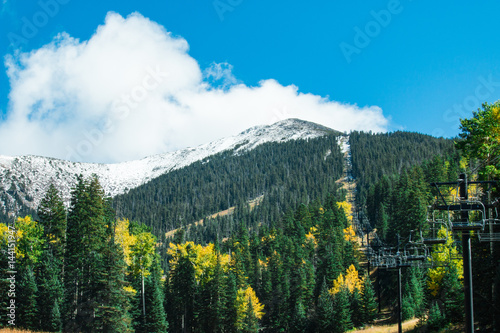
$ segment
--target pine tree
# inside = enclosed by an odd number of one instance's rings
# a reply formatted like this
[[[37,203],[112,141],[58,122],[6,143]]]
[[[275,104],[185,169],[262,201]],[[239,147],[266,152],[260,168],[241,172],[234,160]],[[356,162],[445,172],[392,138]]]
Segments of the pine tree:
[[[464,317],[464,297],[462,284],[461,284],[459,279],[459,275],[455,266],[451,265],[446,268],[447,273],[443,276],[444,305],[444,315],[447,321],[454,323],[462,322]]]
[[[38,287],[38,319],[40,324],[39,328],[45,331],[57,332],[62,329],[61,325],[62,321],[59,307],[63,299],[64,288],[61,279],[61,265],[57,258],[53,256],[51,249],[46,248],[42,255],[38,269],[37,283]]]
[[[254,306],[250,298],[248,301],[247,307],[247,311],[245,316],[245,320],[244,320],[242,329],[238,331],[240,332],[245,333],[258,333],[259,329],[258,320],[255,315],[254,310]]]
[[[318,332],[333,332],[334,328],[338,326],[339,324],[334,317],[335,316],[334,303],[331,295],[329,291],[325,279],[322,285],[320,294],[317,301],[317,322]]]
[[[37,293],[38,291],[32,266],[27,265],[27,266],[21,268],[19,272],[19,281],[16,289],[16,304],[17,308],[16,317],[16,322],[22,327],[30,329],[34,329],[38,327],[37,318]]]
[[[107,231],[108,237],[108,241],[104,248],[102,253],[103,261],[102,260],[103,268],[100,275],[100,284],[102,288],[99,292],[98,298],[99,302],[96,311],[96,327],[101,328],[103,332],[132,332],[131,318],[129,312],[130,306],[128,296],[124,288],[126,284],[125,279],[125,264],[123,252],[121,246],[115,242],[115,223],[112,212],[110,210],[107,215],[108,227]]]
[[[427,320],[427,326],[430,331],[437,331],[445,326],[446,322],[445,316],[442,313],[437,303],[438,302],[433,302],[429,310],[429,312]]]
[[[65,330],[79,330],[86,331],[96,327],[96,310],[100,302],[100,293],[106,286],[102,278],[106,266],[102,255],[108,241],[107,231],[109,220],[109,204],[104,199],[104,194],[96,175],[86,181],[82,176],[78,176],[76,185],[72,192],[70,207],[68,214],[65,259],[64,284],[65,288],[64,317]]]
[[[64,247],[66,239],[66,232],[67,224],[66,211],[62,200],[58,190],[55,187],[53,183],[51,183],[37,210],[37,214],[40,222],[44,229],[44,237],[48,240],[47,244],[49,248],[53,253],[54,256],[61,265],[63,264],[64,254]]]
[[[362,321],[365,323],[371,323],[374,321],[377,309],[377,306],[375,298],[375,291],[372,284],[368,274],[366,274],[363,280],[361,299],[362,309]]]
[[[333,299],[334,303],[334,313],[335,327],[334,332],[344,332],[352,328],[351,313],[351,308],[349,298],[349,290],[344,285],[337,294],[336,293]]]
[[[237,315],[236,308],[237,290],[236,277],[232,270],[229,270],[227,278],[225,284],[226,295],[224,307],[224,328],[223,332],[236,332],[236,327]]]
[[[62,319],[59,306],[60,301],[56,299],[55,298],[54,303],[51,307],[51,313],[49,321],[47,327],[47,331],[54,332],[58,332],[62,331]]]
[[[352,323],[354,327],[358,327],[362,325],[364,321],[363,320],[362,301],[362,297],[358,289],[355,288],[352,293],[349,294],[351,319]]]
[[[194,313],[195,297],[197,293],[197,287],[195,279],[195,274],[193,265],[189,258],[190,249],[188,245],[188,256],[181,256],[179,259],[175,269],[170,271],[170,275],[169,290],[167,302],[169,303],[168,324],[174,332],[191,332],[194,325]]]
[[[151,332],[166,333],[168,328],[168,323],[166,322],[166,318],[163,301],[163,293],[160,286],[161,272],[159,265],[159,257],[155,255],[155,261],[151,273],[146,280],[145,288],[146,300],[146,323],[144,332]]]
[[[299,300],[298,300],[295,305],[294,312],[292,319],[291,332],[299,333],[304,332],[306,331],[307,325],[308,324],[307,319],[307,314],[303,305],[301,301]]]

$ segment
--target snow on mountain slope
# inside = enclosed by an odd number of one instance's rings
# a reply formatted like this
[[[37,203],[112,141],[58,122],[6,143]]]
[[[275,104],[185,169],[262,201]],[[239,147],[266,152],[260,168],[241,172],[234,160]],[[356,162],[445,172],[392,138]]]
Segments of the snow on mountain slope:
[[[16,157],[0,156],[0,209],[11,212],[16,211],[16,201],[32,208],[37,207],[51,181],[62,192],[65,203],[69,202],[71,187],[75,184],[76,174],[81,174],[87,177],[93,174],[97,175],[107,195],[112,196],[124,193],[170,171],[184,167],[218,153],[233,149],[235,154],[240,154],[253,149],[266,142],[282,142],[290,140],[316,138],[330,133],[341,134],[324,126],[296,119],[289,119],[267,126],[259,126],[253,127],[235,136],[225,138],[193,148],[188,148],[174,152],[151,156],[143,159],[114,164],[77,163],[58,159],[35,156],[22,156]]]

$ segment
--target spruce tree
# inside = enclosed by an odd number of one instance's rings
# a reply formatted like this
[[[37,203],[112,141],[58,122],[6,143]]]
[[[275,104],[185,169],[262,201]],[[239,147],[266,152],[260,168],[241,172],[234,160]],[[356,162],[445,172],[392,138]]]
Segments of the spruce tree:
[[[226,299],[225,297],[224,306],[224,332],[236,332],[237,311],[235,306],[237,297],[237,286],[236,277],[232,270],[229,270],[227,278],[225,281]]]
[[[78,176],[76,185],[72,192],[70,207],[68,215],[66,241],[64,281],[65,290],[64,315],[65,330],[80,330],[84,331],[93,329],[96,325],[96,310],[100,303],[100,292],[106,288],[105,281],[102,277],[106,268],[103,255],[108,239],[106,230],[109,226],[109,205],[104,198],[104,193],[95,175],[88,180],[84,180],[83,176]]]
[[[351,320],[354,327],[358,327],[362,325],[364,321],[363,320],[362,301],[362,297],[358,289],[354,289],[352,293],[349,294]]]
[[[42,199],[38,207],[37,212],[40,224],[44,227],[44,237],[48,240],[46,244],[52,252],[57,261],[62,265],[64,257],[64,249],[66,238],[67,219],[64,205],[58,190],[55,187],[53,183],[51,183],[45,195]]]
[[[58,332],[62,331],[62,319],[59,305],[60,301],[56,299],[55,298],[54,303],[51,307],[51,312],[49,321],[46,330],[50,332]]]
[[[298,300],[295,305],[292,319],[291,332],[293,332],[298,333],[306,331],[308,323],[306,310],[305,309],[301,301],[299,300]]]
[[[320,294],[317,301],[317,306],[316,317],[318,332],[333,332],[334,328],[340,324],[336,320],[335,316],[334,303],[331,295],[329,291],[325,279],[323,281]]]
[[[446,323],[446,319],[442,312],[441,311],[437,303],[438,302],[433,302],[429,310],[429,313],[427,319],[427,327],[429,331],[434,332],[432,331],[437,331],[444,327]]]
[[[100,328],[104,332],[133,332],[132,327],[131,318],[129,313],[130,307],[128,296],[124,288],[126,286],[125,277],[125,272],[126,268],[122,249],[119,245],[115,243],[115,236],[114,232],[115,224],[114,217],[111,211],[108,211],[107,218],[108,228],[107,230],[108,240],[103,249],[102,255],[103,259],[102,263],[103,265],[100,275],[100,284],[103,288],[99,291],[98,298],[99,303],[96,310],[96,327]]]
[[[50,250],[47,246],[43,253],[39,264],[37,280],[38,290],[38,318],[40,325],[39,327],[44,331],[57,332],[62,329],[61,325],[62,321],[60,310],[60,305],[63,299],[64,288],[61,279],[61,265],[57,258],[53,256],[51,249]]]
[[[259,329],[258,320],[255,315],[253,305],[250,299],[248,301],[247,310],[244,322],[243,321],[243,326],[240,332],[245,333],[258,333]]]
[[[464,309],[464,300],[463,287],[459,279],[459,275],[457,271],[456,266],[450,264],[446,269],[446,273],[443,278],[443,282],[444,302],[444,315],[447,321],[454,323],[462,322],[464,317],[465,310]]]
[[[151,272],[145,282],[146,306],[146,323],[144,332],[151,332],[166,333],[168,328],[168,324],[166,320],[166,316],[164,308],[164,299],[160,284],[161,274],[160,264],[158,255],[156,255],[154,261]]]
[[[37,314],[38,316],[37,297],[38,290],[32,266],[26,265],[19,270],[19,281],[16,288],[16,305],[17,309],[16,314],[16,322],[22,327],[30,329],[36,329],[38,325]]]
[[[351,313],[351,308],[349,298],[349,290],[345,287],[341,287],[340,291],[336,294],[333,299],[334,303],[334,313],[335,327],[334,332],[345,332],[352,328]]]
[[[216,246],[215,252],[217,256],[216,263],[213,273],[213,277],[202,286],[201,297],[200,322],[205,331],[210,333],[223,332],[228,309],[226,307],[227,298],[226,289],[226,281],[220,260],[220,255]]]
[[[169,310],[168,319],[169,327],[175,332],[191,332],[194,325],[194,313],[195,297],[197,293],[197,285],[195,279],[195,274],[193,265],[188,256],[180,257],[175,269],[171,269],[170,274],[169,290],[167,302],[169,303],[168,310]],[[188,246],[187,250],[189,254],[190,249]]]
[[[362,309],[362,319],[364,323],[371,323],[374,321],[377,309],[377,306],[375,298],[375,291],[372,284],[368,274],[366,274],[363,280],[361,299]]]

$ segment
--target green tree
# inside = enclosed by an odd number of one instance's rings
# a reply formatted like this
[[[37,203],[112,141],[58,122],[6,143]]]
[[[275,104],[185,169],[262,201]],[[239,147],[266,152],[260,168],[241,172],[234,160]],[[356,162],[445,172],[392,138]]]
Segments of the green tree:
[[[39,328],[44,331],[57,332],[61,331],[62,327],[62,320],[60,310],[60,304],[62,303],[64,290],[61,278],[61,265],[57,258],[53,256],[52,251],[46,248],[41,257],[40,264],[37,270],[38,272],[37,280],[38,292],[38,316]]]
[[[140,304],[141,312],[141,317],[144,324],[147,316],[146,304],[145,278],[151,274],[150,268],[153,264],[155,253],[156,239],[150,232],[142,232],[138,234],[137,233],[135,242],[131,247],[131,269],[132,273],[135,278],[140,278],[140,286],[141,306]]]
[[[85,181],[82,176],[78,176],[76,185],[72,192],[67,224],[64,280],[65,294],[64,311],[63,309],[65,330],[74,331],[74,330],[89,331],[97,326],[96,310],[100,302],[100,293],[105,287],[103,278],[105,266],[102,255],[108,242],[109,212],[109,204],[104,198],[104,194],[96,175]]]
[[[375,319],[377,308],[377,304],[375,298],[375,291],[371,281],[368,274],[366,274],[363,280],[362,288],[361,301],[362,321],[365,323],[372,323]]]
[[[129,296],[124,288],[126,286],[125,275],[126,265],[122,248],[119,244],[115,242],[115,229],[116,223],[110,210],[108,216],[107,243],[103,249],[102,255],[103,259],[102,263],[103,268],[100,274],[100,283],[102,288],[99,292],[99,303],[96,312],[96,328],[99,327],[104,332],[114,333],[123,332],[133,332],[132,327],[131,318],[129,312],[130,309]]]
[[[292,319],[291,331],[297,333],[303,332],[307,330],[308,320],[306,311],[301,301],[299,299],[295,304],[294,311]]]
[[[143,332],[151,332],[166,333],[168,328],[168,324],[166,320],[166,316],[164,308],[164,294],[161,285],[161,272],[159,260],[159,256],[156,255],[152,266],[151,273],[147,278],[145,283],[146,305],[146,318]],[[141,330],[136,331],[140,332]]]
[[[38,290],[32,266],[26,265],[19,270],[19,281],[16,289],[16,304],[17,308],[16,315],[16,322],[22,327],[33,329],[37,328],[37,308],[37,296]]]
[[[407,269],[404,275],[403,301],[402,307],[403,315],[403,321],[414,317],[419,317],[423,316],[425,308],[425,294],[422,279],[422,274],[418,267],[412,267]]]
[[[485,178],[498,178],[500,175],[500,168],[499,170],[500,161],[498,157],[500,153],[500,100],[492,104],[484,103],[481,109],[476,110],[470,119],[460,119],[460,127],[461,133],[458,134],[462,140],[457,142],[457,147],[463,151],[466,157],[473,160],[477,160],[481,163],[479,173]]]
[[[192,332],[194,325],[194,314],[195,296],[197,293],[197,285],[195,279],[195,272],[193,264],[189,258],[189,256],[181,256],[176,264],[175,269],[171,269],[169,273],[169,291],[167,296],[168,308],[168,321],[170,326],[174,332]],[[188,244],[186,249],[189,255],[191,249]]]
[[[51,183],[45,195],[42,199],[38,207],[37,212],[39,223],[43,226],[44,236],[47,241],[47,245],[59,263],[62,265],[64,257],[64,247],[66,239],[66,234],[67,222],[66,211],[62,200],[58,190],[56,188],[53,183]]]
[[[444,308],[444,315],[447,321],[454,323],[463,322],[465,310],[464,309],[464,300],[463,287],[460,281],[459,276],[457,269],[454,265],[449,265],[451,266],[446,267],[446,273],[443,278]]]
[[[430,332],[441,330],[439,329],[443,328],[446,324],[446,320],[437,303],[438,302],[433,302],[429,310],[429,312],[427,320],[427,326]]]
[[[334,309],[334,302],[331,295],[329,291],[325,279],[322,285],[320,294],[318,298],[317,309],[317,322],[318,332],[333,332],[335,327],[336,327],[340,324],[337,321],[335,316],[336,312]],[[343,304],[346,306],[349,304]]]
[[[352,328],[351,314],[351,310],[349,298],[349,291],[346,286],[342,286],[339,292],[335,294],[334,299],[333,297],[334,304],[335,332],[345,332]]]

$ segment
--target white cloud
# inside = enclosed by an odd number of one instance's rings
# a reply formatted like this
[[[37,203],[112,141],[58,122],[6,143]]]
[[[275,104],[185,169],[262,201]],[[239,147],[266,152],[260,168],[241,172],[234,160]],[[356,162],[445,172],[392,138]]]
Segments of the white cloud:
[[[274,80],[264,80],[255,87],[246,86],[234,77],[229,64],[214,64],[203,72],[188,52],[189,47],[186,40],[173,36],[161,26],[138,14],[124,18],[115,13],[109,13],[104,23],[88,41],[80,41],[62,32],[52,43],[30,53],[19,53],[6,58],[7,71],[11,84],[8,118],[0,124],[0,142],[7,143],[0,146],[0,154],[9,155],[32,154],[96,162],[115,162],[133,159],[204,143],[222,137],[235,134],[251,126],[270,123],[289,117],[294,117],[319,123],[341,131],[358,130],[385,131],[389,123],[379,107],[361,107],[335,102],[316,95],[299,93],[297,86],[283,86]]]

